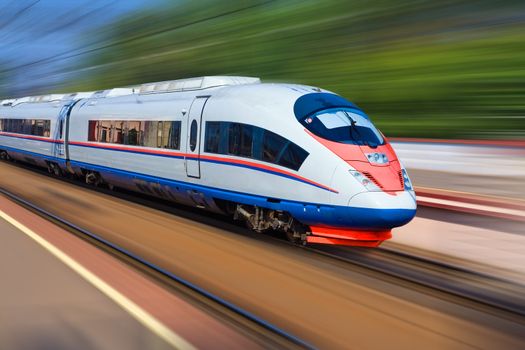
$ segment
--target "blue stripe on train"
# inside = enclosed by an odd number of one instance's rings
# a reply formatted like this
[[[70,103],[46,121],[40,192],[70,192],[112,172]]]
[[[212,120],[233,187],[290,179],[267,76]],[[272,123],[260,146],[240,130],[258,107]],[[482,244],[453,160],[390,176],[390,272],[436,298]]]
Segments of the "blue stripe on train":
[[[97,171],[103,175],[117,177],[126,182],[132,183],[136,180],[158,183],[161,185],[170,187],[174,193],[178,193],[182,196],[186,195],[187,191],[198,191],[209,199],[217,198],[234,202],[277,210],[287,211],[298,220],[307,225],[320,226],[324,225],[360,229],[387,229],[404,225],[414,217],[416,211],[412,209],[396,209],[360,208],[296,201],[277,198],[272,197],[270,202],[268,197],[218,188],[201,185],[134,172],[77,161],[71,161],[72,166]],[[62,159],[22,150],[4,147],[21,153],[28,154],[34,157],[42,157],[48,160],[64,161]]]
[[[105,147],[101,145],[94,145],[70,143],[70,146],[97,149],[101,150],[137,154],[149,156],[161,157],[179,159],[183,159],[188,158],[205,162],[220,164],[245,168],[266,173],[296,181],[327,191],[335,193],[339,193],[337,191],[327,187],[299,177],[292,174],[287,174],[257,166],[253,166],[236,162],[233,160],[229,160],[225,157],[224,160],[216,160],[194,157],[190,157],[182,155],[167,154],[148,152],[145,150],[120,149],[109,147]],[[0,135],[10,137],[33,141],[57,143],[49,140],[33,140],[22,137],[7,135]]]
[[[147,152],[143,150],[136,150],[120,149],[108,147],[104,147],[99,145],[69,144],[72,146],[90,148],[120,152],[132,153],[136,154],[169,158],[182,159],[187,158],[193,160],[198,160],[201,162],[205,162],[225,165],[245,168],[270,174],[282,177],[307,184],[311,186],[335,193],[339,193],[338,192],[325,186],[305,180],[291,174],[290,175],[264,168],[265,167],[254,166],[237,162],[225,158],[221,160],[201,158],[194,156],[188,156],[156,153]]]

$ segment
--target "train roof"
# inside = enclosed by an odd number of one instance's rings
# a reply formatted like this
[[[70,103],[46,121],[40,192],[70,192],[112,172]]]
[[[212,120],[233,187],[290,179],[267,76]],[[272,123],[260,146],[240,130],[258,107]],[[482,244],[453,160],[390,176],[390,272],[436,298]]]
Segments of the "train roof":
[[[218,97],[230,98],[234,97],[238,100],[242,100],[246,103],[256,103],[260,99],[268,98],[274,102],[281,101],[291,103],[301,96],[306,94],[318,92],[329,92],[315,87],[303,85],[280,83],[266,83],[262,84],[260,78],[239,76],[206,76],[202,77],[164,81],[144,84],[136,86],[122,87],[104,90],[85,92],[78,92],[66,94],[52,94],[36,96],[31,96],[15,99],[2,101],[2,108],[25,109],[60,107],[73,100],[84,99],[82,106],[117,104],[144,101],[154,101],[183,100],[192,99],[206,90],[206,93]]]
[[[51,94],[23,97],[15,99],[8,99],[0,101],[2,106],[16,106],[25,103],[47,103],[51,102],[60,103],[64,103],[71,100],[92,98],[94,99],[115,97],[138,94],[141,95],[148,94],[189,91],[201,90],[215,87],[261,83],[260,78],[253,77],[231,76],[205,76],[201,77],[147,83],[136,86],[125,87],[121,87],[103,90],[87,92],[79,92],[63,94]]]

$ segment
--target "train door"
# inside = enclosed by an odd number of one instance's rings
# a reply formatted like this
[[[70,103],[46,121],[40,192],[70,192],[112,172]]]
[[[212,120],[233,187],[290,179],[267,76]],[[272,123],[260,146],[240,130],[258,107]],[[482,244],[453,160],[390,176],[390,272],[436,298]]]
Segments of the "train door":
[[[210,96],[199,96],[195,98],[187,115],[187,131],[186,154],[185,161],[187,177],[200,178],[200,151],[202,119],[202,115],[204,107],[209,97]]]
[[[79,100],[75,100],[64,104],[59,113],[55,129],[54,138],[55,142],[53,145],[53,150],[52,155],[56,158],[63,160],[67,169],[71,172],[73,171],[69,167],[69,149],[68,145],[69,139],[69,120],[71,111],[76,104]],[[58,169],[52,169],[56,171]]]
[[[65,137],[66,121],[69,110],[71,106],[71,103],[66,103],[61,109],[57,120],[57,124],[55,128],[55,132],[52,138],[56,141],[53,145],[53,156],[56,158],[65,159],[65,143],[64,141]]]

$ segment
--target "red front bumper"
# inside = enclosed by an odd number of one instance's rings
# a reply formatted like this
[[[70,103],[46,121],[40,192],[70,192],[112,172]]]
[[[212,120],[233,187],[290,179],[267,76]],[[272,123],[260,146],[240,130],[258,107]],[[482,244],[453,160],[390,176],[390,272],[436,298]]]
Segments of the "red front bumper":
[[[362,231],[337,228],[319,227],[311,226],[311,235],[307,235],[307,242],[309,243],[354,246],[375,247],[379,246],[383,241],[392,238],[391,230],[377,231]]]

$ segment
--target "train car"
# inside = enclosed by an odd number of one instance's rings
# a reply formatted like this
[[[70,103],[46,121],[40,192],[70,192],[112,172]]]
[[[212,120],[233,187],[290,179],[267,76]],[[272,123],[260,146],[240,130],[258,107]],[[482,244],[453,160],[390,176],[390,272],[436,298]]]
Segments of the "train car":
[[[48,96],[29,97],[13,100],[3,100],[0,109],[0,136],[1,142],[0,157],[5,158],[10,157],[25,162],[40,166],[48,166],[48,162],[55,159],[58,154],[61,150],[54,141],[63,137],[60,133],[57,120],[63,105],[63,95],[46,95]]]
[[[376,246],[391,236],[391,229],[408,223],[415,216],[416,198],[409,177],[389,143],[360,108],[334,93],[314,87],[290,84],[262,84],[258,78],[236,77],[204,77],[148,84],[130,89],[118,89],[94,93],[83,98],[64,97],[56,108],[50,103],[37,103],[50,119],[50,134],[37,137],[47,138],[48,148],[39,150],[26,143],[13,144],[10,138],[27,140],[26,136],[0,129],[0,150],[20,159],[22,154],[56,173],[73,173],[90,184],[120,187],[211,211],[227,214],[244,221],[254,231],[280,230],[286,233],[289,239],[300,244],[317,243],[364,246]],[[15,101],[14,106],[0,108],[0,119],[29,118],[31,108]],[[45,141],[29,139],[33,143]]]

